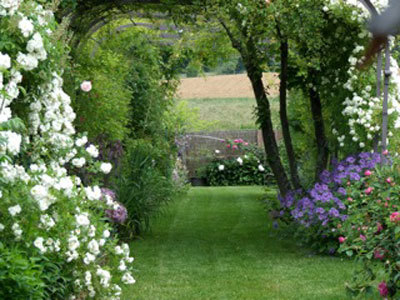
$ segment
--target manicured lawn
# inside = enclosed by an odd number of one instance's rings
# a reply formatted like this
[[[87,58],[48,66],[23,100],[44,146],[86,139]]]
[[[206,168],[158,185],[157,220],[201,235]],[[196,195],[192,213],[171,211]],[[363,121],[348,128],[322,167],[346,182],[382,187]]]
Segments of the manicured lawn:
[[[166,213],[153,223],[153,229],[140,240],[132,242],[132,250],[135,257],[136,276],[137,282],[125,295],[125,299],[284,299],[315,300],[336,299],[346,299],[344,283],[351,278],[353,262],[333,257],[312,255],[310,250],[299,247],[294,240],[280,238],[275,232],[258,197],[264,192],[260,187],[228,187],[226,188],[193,188],[187,196],[170,205]]]
[[[204,121],[210,122],[209,130],[228,130],[251,129],[258,129],[256,123],[256,119],[254,115],[254,109],[256,105],[256,102],[254,98],[209,98],[205,99],[191,99],[187,100],[189,108],[193,108],[198,110],[199,118]],[[275,126],[280,126],[279,119],[279,102],[277,98],[271,98],[271,108],[273,116],[273,121]],[[190,129],[196,131],[197,128]]]

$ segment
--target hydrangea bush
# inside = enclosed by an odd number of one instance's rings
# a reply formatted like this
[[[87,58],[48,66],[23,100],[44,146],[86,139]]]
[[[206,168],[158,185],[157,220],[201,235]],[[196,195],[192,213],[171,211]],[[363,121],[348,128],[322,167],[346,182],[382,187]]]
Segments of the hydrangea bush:
[[[347,219],[342,225],[339,231],[340,236],[338,242],[341,243],[340,251],[351,257],[356,257],[361,263],[361,269],[356,274],[353,282],[347,286],[354,295],[361,292],[368,293],[378,290],[382,298],[396,299],[399,295],[399,267],[400,253],[399,249],[400,227],[400,205],[399,194],[400,190],[399,181],[400,159],[396,158],[387,158],[385,164],[367,170],[361,179],[352,183],[347,189],[349,199],[348,208],[351,213]]]
[[[293,220],[301,226],[299,228],[319,250],[334,253],[338,247],[337,239],[338,235],[337,228],[348,218],[349,210],[348,202],[352,200],[347,195],[347,187],[352,185],[355,182],[359,182],[366,170],[374,168],[380,161],[380,155],[366,152],[355,156],[350,156],[340,162],[334,161],[331,171],[326,170],[320,174],[320,181],[306,191],[298,190],[289,192],[285,197],[279,197],[282,210],[279,213],[280,217],[288,221]]]
[[[68,173],[69,168],[84,168],[94,173],[107,173],[111,171],[111,164],[94,160],[99,154],[96,146],[88,144],[86,136],[76,137],[73,122],[75,115],[70,105],[70,97],[62,90],[61,65],[64,47],[57,36],[57,25],[51,11],[45,9],[35,1],[18,1],[0,0],[0,7],[0,145],[0,228],[2,236],[1,254],[22,256],[34,263],[34,267],[42,266],[37,275],[41,283],[34,282],[21,298],[81,299],[88,297],[102,299],[119,299],[123,284],[135,283],[131,271],[132,258],[127,244],[118,245],[107,219],[107,213],[118,211],[119,206],[111,196],[103,194],[95,179],[93,186],[84,186],[79,177]],[[11,288],[1,288],[0,299],[11,299],[14,295],[7,294],[10,290],[17,295],[20,287],[16,282],[18,277],[0,277],[1,285],[15,285]]]

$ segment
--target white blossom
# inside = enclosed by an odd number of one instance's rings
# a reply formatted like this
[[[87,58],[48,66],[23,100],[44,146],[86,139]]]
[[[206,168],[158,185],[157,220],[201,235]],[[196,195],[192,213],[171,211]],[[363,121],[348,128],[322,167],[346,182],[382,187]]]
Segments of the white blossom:
[[[102,163],[100,166],[100,170],[105,174],[109,174],[112,168],[112,165],[109,163]]]
[[[21,31],[22,35],[26,38],[30,36],[33,32],[34,31],[34,27],[32,23],[27,17],[23,17],[20,21],[19,20],[18,27]]]
[[[9,55],[8,54],[4,54],[0,52],[0,69],[9,69],[11,66],[11,59]]]
[[[16,206],[9,207],[8,210],[11,216],[14,216],[20,213],[21,212],[21,208],[20,205],[14,205]]]
[[[86,150],[89,154],[91,156],[94,158],[98,157],[99,153],[99,152],[96,146],[92,145],[90,145],[90,146],[86,148]]]

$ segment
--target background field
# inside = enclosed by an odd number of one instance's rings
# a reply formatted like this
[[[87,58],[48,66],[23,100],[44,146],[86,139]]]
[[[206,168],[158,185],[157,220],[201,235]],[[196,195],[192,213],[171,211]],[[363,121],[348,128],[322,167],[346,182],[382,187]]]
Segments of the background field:
[[[256,104],[252,88],[250,82],[245,74],[240,74],[236,75],[222,75],[206,77],[188,78],[181,79],[181,84],[177,94],[179,98],[188,103],[188,108],[197,112],[198,118],[203,121],[207,122],[207,130],[213,131],[222,130],[257,129],[256,118],[254,113]],[[268,91],[270,95],[271,107],[274,125],[279,128],[279,101],[277,97],[278,91],[278,80],[275,73],[264,74],[264,83],[269,87]],[[189,130],[194,131],[204,130],[204,128],[198,128],[194,127]]]
[[[246,74],[237,74],[233,75],[219,75],[206,77],[186,78],[181,79],[181,84],[178,91],[178,96],[183,99],[204,98],[254,98],[254,94],[249,80]],[[263,79],[264,83],[268,88],[269,95],[278,95],[278,88],[279,80],[276,73],[265,73]]]

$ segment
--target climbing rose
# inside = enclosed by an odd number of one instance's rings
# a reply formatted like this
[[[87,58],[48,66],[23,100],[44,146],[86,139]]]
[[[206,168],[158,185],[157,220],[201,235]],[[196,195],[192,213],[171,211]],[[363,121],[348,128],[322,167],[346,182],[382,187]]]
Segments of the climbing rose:
[[[378,286],[378,288],[379,292],[382,297],[386,297],[388,295],[388,291],[386,283],[383,280]]]
[[[360,238],[362,241],[366,241],[366,236],[361,234],[360,237]]]
[[[380,233],[383,229],[383,228],[382,224],[378,222],[377,225],[377,232],[375,233]]]
[[[400,220],[400,213],[398,212],[393,212],[390,217],[390,221],[396,223],[398,223]]]
[[[89,92],[92,88],[92,86],[91,81],[84,81],[80,84],[82,85],[80,86],[82,91],[87,92]]]
[[[389,154],[388,150],[386,150],[381,153],[384,155],[388,155]]]
[[[344,243],[346,239],[347,238],[341,236],[338,238],[339,242],[340,243]]]
[[[365,176],[369,176],[373,173],[369,170],[366,170],[364,173]]]
[[[370,195],[373,189],[372,187],[368,187],[365,191],[365,194],[369,195],[369,193]]]
[[[374,258],[376,259],[383,260],[384,258],[384,252],[382,250],[378,249],[374,251]]]
[[[389,176],[386,180],[386,182],[390,184],[392,182],[390,177]]]

